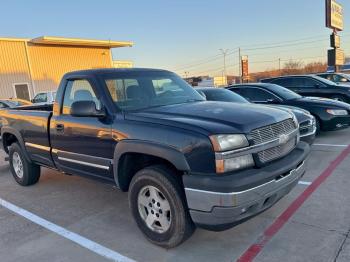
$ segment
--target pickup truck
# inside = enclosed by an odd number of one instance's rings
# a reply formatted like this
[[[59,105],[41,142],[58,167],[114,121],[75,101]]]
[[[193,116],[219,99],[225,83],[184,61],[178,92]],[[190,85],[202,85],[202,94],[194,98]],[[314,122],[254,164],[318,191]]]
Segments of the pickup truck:
[[[166,248],[174,247],[189,238],[197,226],[212,230],[225,230],[246,220],[269,208],[292,189],[305,172],[305,160],[310,150],[309,145],[299,140],[298,124],[294,115],[286,111],[249,104],[245,105],[211,101],[207,101],[181,78],[170,71],[151,69],[96,69],[66,73],[62,79],[53,105],[36,105],[1,111],[3,147],[9,156],[10,168],[14,178],[21,186],[28,186],[37,183],[40,177],[40,166],[57,170],[66,174],[83,176],[114,184],[122,191],[127,191],[131,212],[138,226],[149,241]]]

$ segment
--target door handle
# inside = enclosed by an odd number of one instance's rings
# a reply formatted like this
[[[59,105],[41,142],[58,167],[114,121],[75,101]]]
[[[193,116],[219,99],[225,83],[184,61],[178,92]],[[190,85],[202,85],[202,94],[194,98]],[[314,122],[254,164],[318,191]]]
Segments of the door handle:
[[[59,132],[63,132],[64,130],[64,125],[62,124],[56,124],[56,130]]]

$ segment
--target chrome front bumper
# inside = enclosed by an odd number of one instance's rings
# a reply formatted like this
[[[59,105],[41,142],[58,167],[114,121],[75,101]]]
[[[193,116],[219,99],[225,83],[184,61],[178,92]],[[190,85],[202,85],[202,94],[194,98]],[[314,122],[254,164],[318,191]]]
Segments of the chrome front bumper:
[[[185,188],[185,191],[190,214],[193,221],[196,225],[211,230],[219,231],[227,229],[261,212],[275,204],[280,199],[291,191],[305,172],[305,160],[299,166],[285,174],[283,174],[275,179],[266,183],[260,185],[243,191],[226,193],[201,190],[190,188]]]

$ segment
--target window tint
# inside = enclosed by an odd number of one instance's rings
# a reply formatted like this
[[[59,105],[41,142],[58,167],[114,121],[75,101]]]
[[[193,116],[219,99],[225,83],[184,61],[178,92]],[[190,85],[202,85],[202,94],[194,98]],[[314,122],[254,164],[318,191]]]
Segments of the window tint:
[[[250,101],[255,102],[263,102],[272,99],[278,99],[275,95],[271,94],[271,93],[261,89],[249,87],[245,87],[247,88],[241,88],[240,90],[240,94],[244,97]]]
[[[96,104],[96,109],[101,109],[101,105],[95,94],[92,87],[88,81],[86,80],[71,80],[73,81],[68,81],[65,92],[64,97],[62,112],[62,113],[67,115],[70,114],[70,110],[73,103],[77,101],[92,101]]]
[[[350,82],[350,80],[344,77],[345,76],[338,75],[334,75],[333,78],[334,82],[340,83],[343,82]]]
[[[249,102],[246,99],[232,91],[231,91],[224,89],[216,88],[211,89],[213,90],[205,90],[204,92],[205,96],[208,101],[217,101],[230,102],[245,103]]]
[[[293,79],[291,78],[282,78],[274,80],[270,83],[276,84],[287,88],[289,87],[292,87],[293,85]]]
[[[315,85],[323,86],[323,84],[313,79],[309,78],[304,78],[304,87],[313,88],[317,86]]]

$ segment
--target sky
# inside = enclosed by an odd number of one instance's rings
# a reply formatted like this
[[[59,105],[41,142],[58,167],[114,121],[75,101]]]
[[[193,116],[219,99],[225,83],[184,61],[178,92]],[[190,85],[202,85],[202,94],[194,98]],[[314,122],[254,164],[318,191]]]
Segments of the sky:
[[[136,67],[162,68],[172,70],[182,75],[221,75],[223,71],[223,56],[219,49],[227,50],[226,62],[228,74],[238,74],[238,46],[242,55],[248,55],[251,72],[277,68],[281,58],[281,65],[290,59],[306,63],[314,61],[325,61],[329,42],[330,29],[325,28],[325,0],[319,0],[186,0],[97,0],[73,1],[61,0],[57,1],[29,0],[1,0],[0,37],[34,38],[43,35],[54,36],[133,41],[135,46],[128,48],[118,48],[113,50],[114,60],[132,60]],[[344,31],[340,33],[342,41],[342,48],[350,57],[350,14],[350,0],[338,0],[344,7]]]

